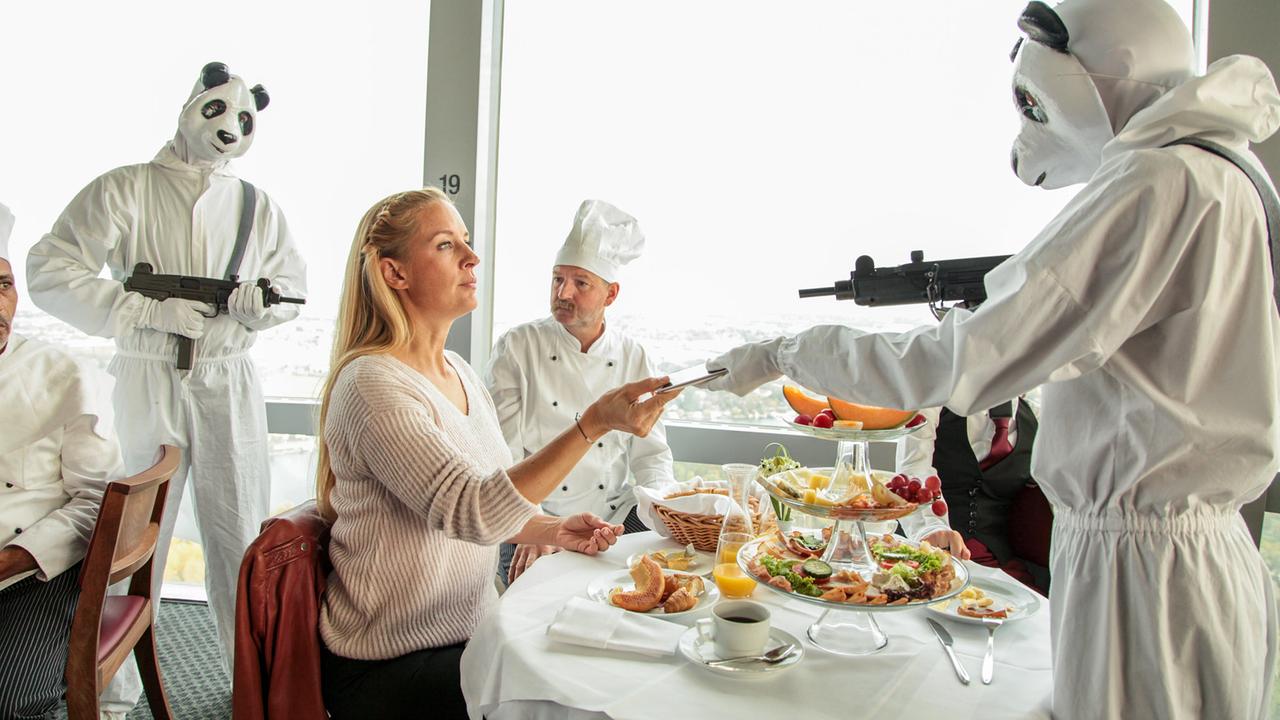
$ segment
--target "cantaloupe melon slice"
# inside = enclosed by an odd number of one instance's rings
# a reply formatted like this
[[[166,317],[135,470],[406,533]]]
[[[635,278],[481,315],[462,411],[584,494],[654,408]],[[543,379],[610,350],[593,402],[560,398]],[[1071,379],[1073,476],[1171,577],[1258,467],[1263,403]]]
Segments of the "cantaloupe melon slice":
[[[901,410],[856,404],[837,399],[829,396],[827,400],[837,420],[862,421],[862,430],[876,430],[894,428],[899,426],[911,419],[916,413],[912,410]]]
[[[800,387],[792,385],[783,385],[783,392],[784,396],[791,408],[799,414],[807,415],[811,417],[815,416],[824,409],[829,407],[824,399],[807,395]]]

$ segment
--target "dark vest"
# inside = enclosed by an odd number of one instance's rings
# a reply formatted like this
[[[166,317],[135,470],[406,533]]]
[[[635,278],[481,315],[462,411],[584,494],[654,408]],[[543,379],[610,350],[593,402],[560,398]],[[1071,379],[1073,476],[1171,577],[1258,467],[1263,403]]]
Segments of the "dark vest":
[[[1016,428],[1017,440],[1012,453],[985,471],[981,470],[968,439],[967,419],[945,408],[941,411],[935,444],[933,463],[942,482],[942,493],[948,505],[951,526],[966,538],[973,537],[985,544],[1000,562],[1005,562],[1014,556],[1008,537],[1007,527],[1009,511],[1020,490],[1031,480],[1031,451],[1038,425],[1036,417],[1026,402],[1019,402],[1017,413],[1011,428]],[[1006,403],[989,411],[991,417],[1010,417],[1011,403]]]

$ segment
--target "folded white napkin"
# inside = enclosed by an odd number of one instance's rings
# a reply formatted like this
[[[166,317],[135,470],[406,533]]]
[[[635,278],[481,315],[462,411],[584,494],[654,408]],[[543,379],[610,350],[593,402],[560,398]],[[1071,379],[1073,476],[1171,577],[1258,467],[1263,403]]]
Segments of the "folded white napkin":
[[[680,637],[688,628],[684,626],[646,615],[625,611],[584,597],[571,597],[547,629],[548,636],[557,641],[589,647],[635,653],[655,657],[671,655],[675,652]]]

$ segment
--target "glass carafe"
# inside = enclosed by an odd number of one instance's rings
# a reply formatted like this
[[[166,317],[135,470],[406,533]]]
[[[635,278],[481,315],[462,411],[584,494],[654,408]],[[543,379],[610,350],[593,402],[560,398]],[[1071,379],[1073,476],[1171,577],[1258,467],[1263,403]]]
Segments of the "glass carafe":
[[[758,468],[756,465],[741,463],[729,463],[721,466],[729,485],[729,497],[733,501],[724,513],[720,531],[721,536],[727,533],[743,533],[754,536],[756,529],[749,500]]]

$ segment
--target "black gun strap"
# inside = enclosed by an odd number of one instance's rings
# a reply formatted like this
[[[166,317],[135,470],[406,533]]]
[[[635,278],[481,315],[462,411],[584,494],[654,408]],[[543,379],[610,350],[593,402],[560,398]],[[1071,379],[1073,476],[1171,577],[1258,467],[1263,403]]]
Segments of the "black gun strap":
[[[234,249],[225,273],[225,279],[230,280],[239,276],[239,271],[250,234],[252,229],[256,207],[256,190],[253,185],[242,179],[241,182],[243,199],[241,212]]]
[[[1184,138],[1168,144],[1163,147],[1178,145],[1191,145],[1216,155],[1232,163],[1246,175],[1255,188],[1262,202],[1265,214],[1273,276],[1273,295],[1279,312],[1280,310],[1280,265],[1276,262],[1280,254],[1277,250],[1277,246],[1280,242],[1280,199],[1265,178],[1254,166],[1239,154],[1218,144],[1199,138]]]

